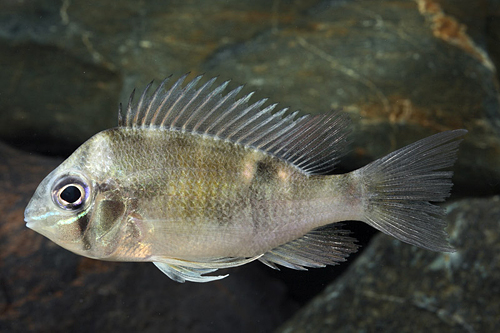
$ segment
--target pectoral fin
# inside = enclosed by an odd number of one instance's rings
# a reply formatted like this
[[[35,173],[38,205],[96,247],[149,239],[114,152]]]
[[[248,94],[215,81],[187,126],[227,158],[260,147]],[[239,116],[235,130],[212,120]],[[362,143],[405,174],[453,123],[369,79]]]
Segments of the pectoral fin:
[[[276,264],[293,269],[302,270],[307,270],[307,267],[323,267],[327,265],[335,265],[346,260],[349,254],[357,251],[358,247],[355,243],[356,239],[346,236],[350,232],[339,228],[340,224],[337,224],[313,230],[302,237],[282,245],[267,252],[259,259],[261,262],[274,269],[278,269]]]
[[[167,258],[157,258],[162,261],[155,261],[153,262],[161,271],[173,280],[182,283],[186,281],[199,282],[209,282],[222,279],[228,276],[228,274],[216,276],[203,276],[201,275],[211,273],[223,268],[227,268],[240,266],[255,260],[261,256],[255,256],[257,257],[245,258],[234,258],[230,257],[216,258],[209,260],[202,260],[198,262]]]
[[[205,268],[201,268],[187,267],[178,265],[168,264],[160,262],[153,262],[161,271],[174,281],[182,283],[186,281],[199,282],[209,282],[222,279],[228,276],[228,274],[224,275],[214,276],[202,276],[203,274],[212,273],[218,269]]]

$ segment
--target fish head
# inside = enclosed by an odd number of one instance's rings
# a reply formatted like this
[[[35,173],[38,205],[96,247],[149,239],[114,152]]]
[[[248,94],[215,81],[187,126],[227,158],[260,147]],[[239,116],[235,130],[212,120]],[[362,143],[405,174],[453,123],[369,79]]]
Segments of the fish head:
[[[52,172],[39,184],[25,211],[24,215],[27,227],[41,234],[61,246],[75,253],[88,256],[86,246],[83,240],[89,221],[95,195],[94,190],[95,186],[86,172],[67,164],[67,160]]]
[[[140,218],[137,213],[126,219],[131,213],[126,204],[132,200],[127,196],[129,192],[121,190],[120,175],[122,162],[116,162],[116,151],[122,150],[113,148],[112,138],[117,135],[110,130],[99,133],[95,135],[82,145],[40,183],[29,203],[24,214],[27,227],[41,234],[60,246],[77,254],[90,258],[106,260],[120,260],[117,250],[134,246],[136,241],[142,239],[144,234]]]

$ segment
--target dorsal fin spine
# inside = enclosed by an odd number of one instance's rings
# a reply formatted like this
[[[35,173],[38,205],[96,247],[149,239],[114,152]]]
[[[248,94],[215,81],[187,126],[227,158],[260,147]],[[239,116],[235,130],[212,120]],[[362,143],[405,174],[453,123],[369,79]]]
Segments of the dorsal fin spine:
[[[251,111],[255,109],[259,109],[261,105],[265,103],[267,100],[267,98],[264,98],[247,107],[242,111],[238,117],[236,117],[231,121],[227,124],[226,128],[229,129],[239,120],[245,116]],[[227,135],[227,139],[231,139],[231,137],[235,135],[238,131],[238,127],[237,129],[234,129],[231,133]],[[220,135],[224,135],[224,131],[222,131]]]
[[[289,121],[289,124],[281,129],[279,132],[272,133],[271,137],[269,138],[261,144],[258,148],[264,150],[269,150],[274,148],[280,141],[276,140],[281,137],[283,140],[283,136],[287,134],[291,129],[297,125],[297,122],[292,122],[299,112],[298,110],[290,114],[285,118],[283,119],[282,123],[285,124]],[[297,120],[298,121],[303,118],[302,117]]]
[[[234,102],[229,109],[217,117],[217,119],[210,124],[207,128],[205,132],[207,133],[210,131],[229,115],[233,115],[232,112],[238,107],[247,103],[250,98],[253,94],[253,91],[242,98],[239,99]]]
[[[168,96],[165,100],[169,100],[170,95],[171,96],[179,90],[182,85],[182,84],[188,75],[189,74],[185,74],[175,82],[171,89],[167,92]],[[171,113],[174,108],[173,106],[177,103],[178,99],[183,95],[181,93],[181,95],[177,97],[169,107],[166,112],[161,122],[160,123],[160,127],[163,127]]]
[[[311,125],[314,124],[315,117],[310,117],[309,121],[301,127],[304,128],[304,134],[301,139],[296,141],[294,145],[289,148],[288,151],[292,151],[291,155],[287,155],[288,160],[289,159],[293,159],[298,153],[303,151],[304,147],[304,141],[307,142],[307,140],[313,135],[315,128]]]
[[[172,87],[168,90],[164,96],[162,96],[162,101],[158,107],[156,109],[151,120],[150,124],[156,124],[158,116],[159,116],[160,112],[164,110],[165,103],[166,104],[169,100],[169,98],[171,95],[176,86],[178,86],[180,80],[184,80],[182,76],[180,79],[176,81]]]
[[[315,146],[317,141],[321,138],[320,137],[324,132],[320,132],[327,123],[326,121],[321,121],[325,118],[322,116],[312,117],[313,120],[318,120],[314,123],[318,123],[321,124],[317,127],[315,127],[311,126],[308,130],[309,132],[307,138],[305,138],[308,142],[300,147],[300,148],[295,150],[294,154],[289,157],[293,158],[298,155],[301,155],[301,157],[295,161],[300,162],[300,159],[304,157],[305,156],[301,153],[304,151],[308,150],[310,146]],[[316,135],[319,131],[321,135]],[[312,138],[314,139],[308,140],[310,137],[314,137]]]
[[[158,97],[163,90],[165,85],[169,80],[172,76],[169,76],[160,83],[160,84],[154,92],[149,103],[147,108],[144,114],[143,119],[141,126],[145,126],[149,117],[152,108],[156,103],[156,99],[157,101]]]
[[[118,127],[124,126],[123,125],[123,114],[122,116],[123,108],[122,103],[119,103],[118,118]]]
[[[292,142],[294,141],[288,141],[290,137],[293,137],[300,129],[304,127],[302,123],[311,117],[308,115],[304,115],[296,121],[295,126],[293,126],[283,139],[284,144],[280,146],[282,147],[277,148],[275,152],[281,154],[282,151],[286,151],[282,154],[285,154],[293,148],[289,147],[290,142],[294,143]],[[285,143],[285,139],[287,140]],[[270,149],[272,148],[267,148]]]
[[[181,113],[183,114],[191,104],[194,104],[194,101],[201,97],[205,90],[210,88],[217,78],[215,77],[208,81],[200,88],[195,92],[192,98],[180,112]],[[183,125],[181,129],[182,131],[186,131],[186,129],[193,119],[195,119],[197,113],[199,109],[200,108],[197,108],[192,111],[190,116],[188,118]]]
[[[143,107],[143,104],[146,98],[146,95],[152,85],[154,81],[152,80],[146,87],[141,96],[137,105],[135,114],[131,124],[132,126],[136,126],[138,122],[139,116]]]
[[[289,108],[285,108],[281,110],[272,115],[263,125],[264,125],[276,119],[281,119],[284,114],[288,109]],[[257,143],[262,140],[266,139],[265,135],[264,137],[256,137],[251,141],[246,141],[245,144],[250,145],[256,146],[256,142]],[[273,133],[274,130],[282,124],[278,122],[266,131],[269,133]]]
[[[216,136],[221,137],[223,134],[235,121],[243,116],[244,112],[246,112],[250,107],[247,106],[241,113],[240,111],[240,117],[234,117],[233,120],[226,124],[226,127],[221,128],[218,132],[215,133]],[[255,92],[251,92],[241,99],[235,103],[239,105],[235,105],[232,109],[233,109],[240,105],[245,105],[249,100],[254,93]],[[224,117],[220,118],[223,119],[223,118]]]
[[[132,104],[135,93],[136,90],[134,89],[131,94],[129,98],[126,115],[125,116],[125,126],[130,126],[129,118],[132,113]]]
[[[177,114],[177,116],[172,123],[176,123],[183,115],[184,117],[184,113],[186,110],[197,97],[200,92],[201,88],[199,89],[194,91],[190,97],[187,102]],[[198,75],[190,84],[191,85],[187,89],[190,90],[196,86],[203,76],[202,75]],[[185,126],[185,124],[182,125]]]
[[[211,101],[213,97],[218,95],[223,91],[225,90],[230,81],[225,81],[224,83],[217,87],[210,93],[205,97],[205,99],[201,105],[199,106],[195,112],[198,112],[198,110],[202,109]],[[193,127],[193,132],[198,132],[198,129],[202,122],[198,121]]]
[[[186,85],[185,87],[177,98],[175,102],[171,105],[169,112],[170,114],[170,110],[174,110],[177,104],[181,101],[187,98],[190,100],[192,100],[191,96],[188,94],[191,90],[194,86],[195,87],[198,82],[201,78],[201,76],[198,76]],[[176,123],[183,115],[181,112],[177,112],[177,116],[173,119],[170,125],[171,128],[174,128]]]
[[[262,122],[258,123],[252,127],[251,127],[246,130],[246,134],[242,135],[236,142],[237,143],[244,142],[245,139],[260,128],[270,122],[273,118],[272,116],[266,120]],[[270,105],[261,111],[257,113],[254,117],[249,119],[244,125],[246,127],[256,121],[257,119],[266,114],[270,114],[273,109],[279,104],[275,103]]]
[[[231,91],[225,96],[214,106],[212,108],[204,117],[200,119],[199,123],[205,123],[207,119],[213,115],[222,105],[228,101],[234,100],[234,97],[240,92],[243,87],[244,86],[239,86]],[[205,134],[207,134],[209,128],[205,129]]]

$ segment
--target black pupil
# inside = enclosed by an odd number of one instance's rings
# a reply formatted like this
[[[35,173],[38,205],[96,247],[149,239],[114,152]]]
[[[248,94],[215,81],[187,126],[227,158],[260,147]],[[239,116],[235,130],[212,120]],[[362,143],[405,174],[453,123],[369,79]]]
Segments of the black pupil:
[[[82,194],[81,193],[78,187],[74,186],[69,186],[64,189],[60,195],[61,199],[69,203],[74,203],[80,199]]]

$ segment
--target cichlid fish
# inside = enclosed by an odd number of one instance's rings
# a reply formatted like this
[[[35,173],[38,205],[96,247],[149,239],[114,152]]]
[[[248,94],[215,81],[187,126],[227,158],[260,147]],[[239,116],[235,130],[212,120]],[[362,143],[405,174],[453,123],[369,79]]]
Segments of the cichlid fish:
[[[238,266],[257,260],[273,268],[279,265],[295,269],[338,264],[359,248],[337,222],[352,220],[362,221],[404,242],[434,251],[453,251],[447,240],[443,209],[430,203],[443,201],[450,194],[452,171],[440,171],[454,164],[460,139],[467,131],[462,129],[439,133],[409,145],[350,173],[330,175],[334,167],[348,146],[349,116],[337,111],[322,115],[297,117],[297,112],[288,113],[287,108],[272,114],[275,104],[262,108],[266,98],[248,105],[252,93],[237,99],[242,86],[222,95],[228,81],[211,90],[215,78],[198,87],[201,75],[184,86],[185,75],[166,90],[164,80],[152,94],[148,94],[149,84],[136,104],[130,99],[124,115],[120,104],[118,127],[100,132],[88,140],[41,182],[25,211],[27,226],[72,252],[95,259],[118,261],[152,262],[164,273],[175,281],[207,282],[227,277],[204,275],[219,269]]]

